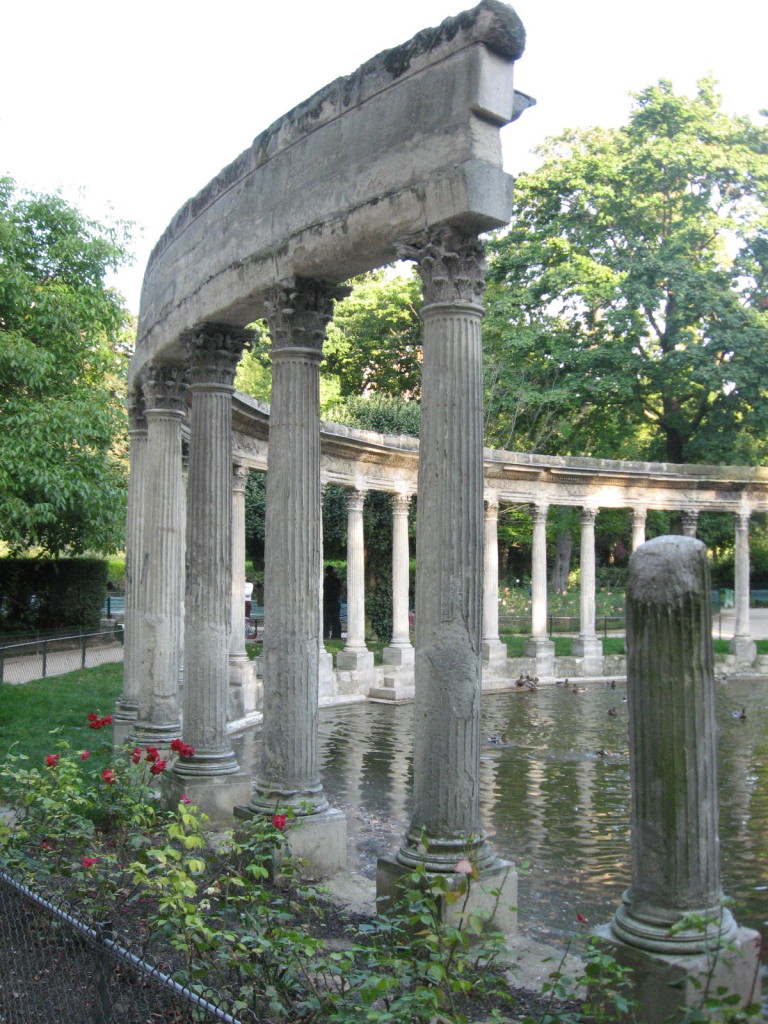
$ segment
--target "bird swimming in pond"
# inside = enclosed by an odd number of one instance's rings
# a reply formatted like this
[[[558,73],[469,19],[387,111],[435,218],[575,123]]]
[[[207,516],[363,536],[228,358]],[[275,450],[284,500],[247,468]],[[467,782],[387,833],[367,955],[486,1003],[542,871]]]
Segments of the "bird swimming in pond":
[[[580,694],[586,692],[586,687],[579,687],[574,683],[571,692],[575,694]]]
[[[495,734],[488,737],[487,742],[493,745],[507,745],[509,741],[508,733],[504,733],[500,735]]]
[[[732,717],[735,719],[746,719],[747,716],[745,706],[740,711],[736,711],[732,712]]]
[[[613,717],[617,716],[618,713],[616,707],[612,707],[608,709],[608,715]]]

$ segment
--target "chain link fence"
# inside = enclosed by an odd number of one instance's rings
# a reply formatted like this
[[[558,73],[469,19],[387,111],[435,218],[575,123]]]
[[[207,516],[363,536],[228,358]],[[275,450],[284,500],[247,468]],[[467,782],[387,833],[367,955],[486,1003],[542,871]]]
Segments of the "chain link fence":
[[[123,656],[123,629],[120,624],[109,630],[87,633],[38,637],[34,639],[0,643],[0,683],[20,683],[90,667],[109,662],[121,661]]]
[[[249,1010],[236,1012],[216,991],[193,987],[173,965],[153,960],[115,939],[109,925],[90,922],[76,916],[72,908],[58,901],[56,897],[35,892],[0,869],[0,1024],[143,1024],[215,1024],[256,1024],[258,1018]]]

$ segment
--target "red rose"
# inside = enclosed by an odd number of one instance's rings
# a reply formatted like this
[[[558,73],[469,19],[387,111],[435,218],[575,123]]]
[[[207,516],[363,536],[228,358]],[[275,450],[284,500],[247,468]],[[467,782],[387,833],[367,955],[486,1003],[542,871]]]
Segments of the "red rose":
[[[81,760],[84,761],[90,758],[90,752],[87,750],[83,750],[80,756]]]
[[[105,782],[110,785],[115,783],[117,779],[116,772],[112,769],[105,769],[102,773],[102,777]]]
[[[146,756],[145,760],[148,762],[156,762],[160,756],[158,748],[153,746],[146,746]]]
[[[171,751],[179,753],[185,745],[183,741],[180,738],[176,738],[171,741],[170,746]]]
[[[137,764],[141,760],[143,753],[142,748],[136,747],[132,752],[131,757],[132,763]]]
[[[94,866],[98,861],[98,857],[84,857],[81,862],[82,866],[85,868],[89,868]]]
[[[285,830],[287,820],[287,816],[284,814],[275,814],[272,819],[272,823],[274,827],[281,831]]]
[[[150,768],[150,772],[155,775],[158,775],[162,773],[166,767],[167,763],[165,760],[159,759],[152,764]]]
[[[46,765],[50,767],[56,767],[58,764],[60,755],[58,753],[47,755],[45,759]]]

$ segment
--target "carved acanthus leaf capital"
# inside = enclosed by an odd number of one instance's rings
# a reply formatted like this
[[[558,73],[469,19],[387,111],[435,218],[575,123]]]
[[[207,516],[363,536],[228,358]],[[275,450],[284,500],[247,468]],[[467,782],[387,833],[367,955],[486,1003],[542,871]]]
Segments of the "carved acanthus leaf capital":
[[[423,285],[424,306],[436,303],[467,302],[481,306],[485,281],[485,259],[482,245],[476,234],[466,235],[453,228],[446,227],[437,230],[427,231],[402,242],[397,248],[399,258],[415,260]]]
[[[327,284],[323,282],[299,279],[291,285],[283,284],[274,286],[267,295],[265,303],[273,349],[294,348],[312,349],[321,352],[327,326],[333,315],[333,302],[349,294],[348,288]]]
[[[189,359],[190,380],[192,384],[208,384],[232,386],[237,366],[245,347],[251,343],[255,332],[223,324],[204,324],[187,332],[180,338]]]
[[[143,388],[147,409],[163,409],[183,413],[185,409],[189,382],[189,373],[186,367],[167,364],[150,366]]]
[[[358,489],[353,489],[346,492],[346,499],[348,512],[362,514],[364,506],[366,491]]]
[[[144,379],[143,375],[139,375],[134,381],[132,386],[129,390],[127,396],[127,407],[130,431],[146,431],[147,427],[146,414],[146,407],[143,386]]]
[[[247,466],[237,463],[233,464],[233,490],[245,492],[249,473],[249,469]]]

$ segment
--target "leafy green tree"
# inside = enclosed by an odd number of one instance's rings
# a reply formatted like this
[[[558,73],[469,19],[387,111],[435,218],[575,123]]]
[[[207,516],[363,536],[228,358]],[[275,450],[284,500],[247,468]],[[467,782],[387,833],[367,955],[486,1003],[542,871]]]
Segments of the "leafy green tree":
[[[323,373],[338,379],[338,394],[341,399],[371,393],[379,393],[416,399],[420,396],[422,331],[418,311],[421,305],[421,285],[414,271],[406,276],[395,274],[389,268],[382,268],[353,279],[351,295],[335,304],[333,321],[329,324],[324,350],[325,356]]]
[[[565,454],[666,459],[673,462],[757,462],[764,456],[768,419],[765,382],[768,377],[768,220],[768,128],[724,113],[713,81],[704,79],[693,98],[676,95],[666,80],[640,93],[625,127],[567,132],[542,147],[543,165],[517,180],[513,226],[492,244],[486,332],[490,419],[499,443]]]
[[[109,227],[90,221],[59,196],[19,193],[11,179],[0,179],[0,419],[0,538],[16,553],[34,547],[51,554],[117,550],[122,544],[125,506],[125,434],[124,379],[129,349],[129,316],[121,296],[105,285],[105,274],[126,262],[127,233],[124,225]]]

